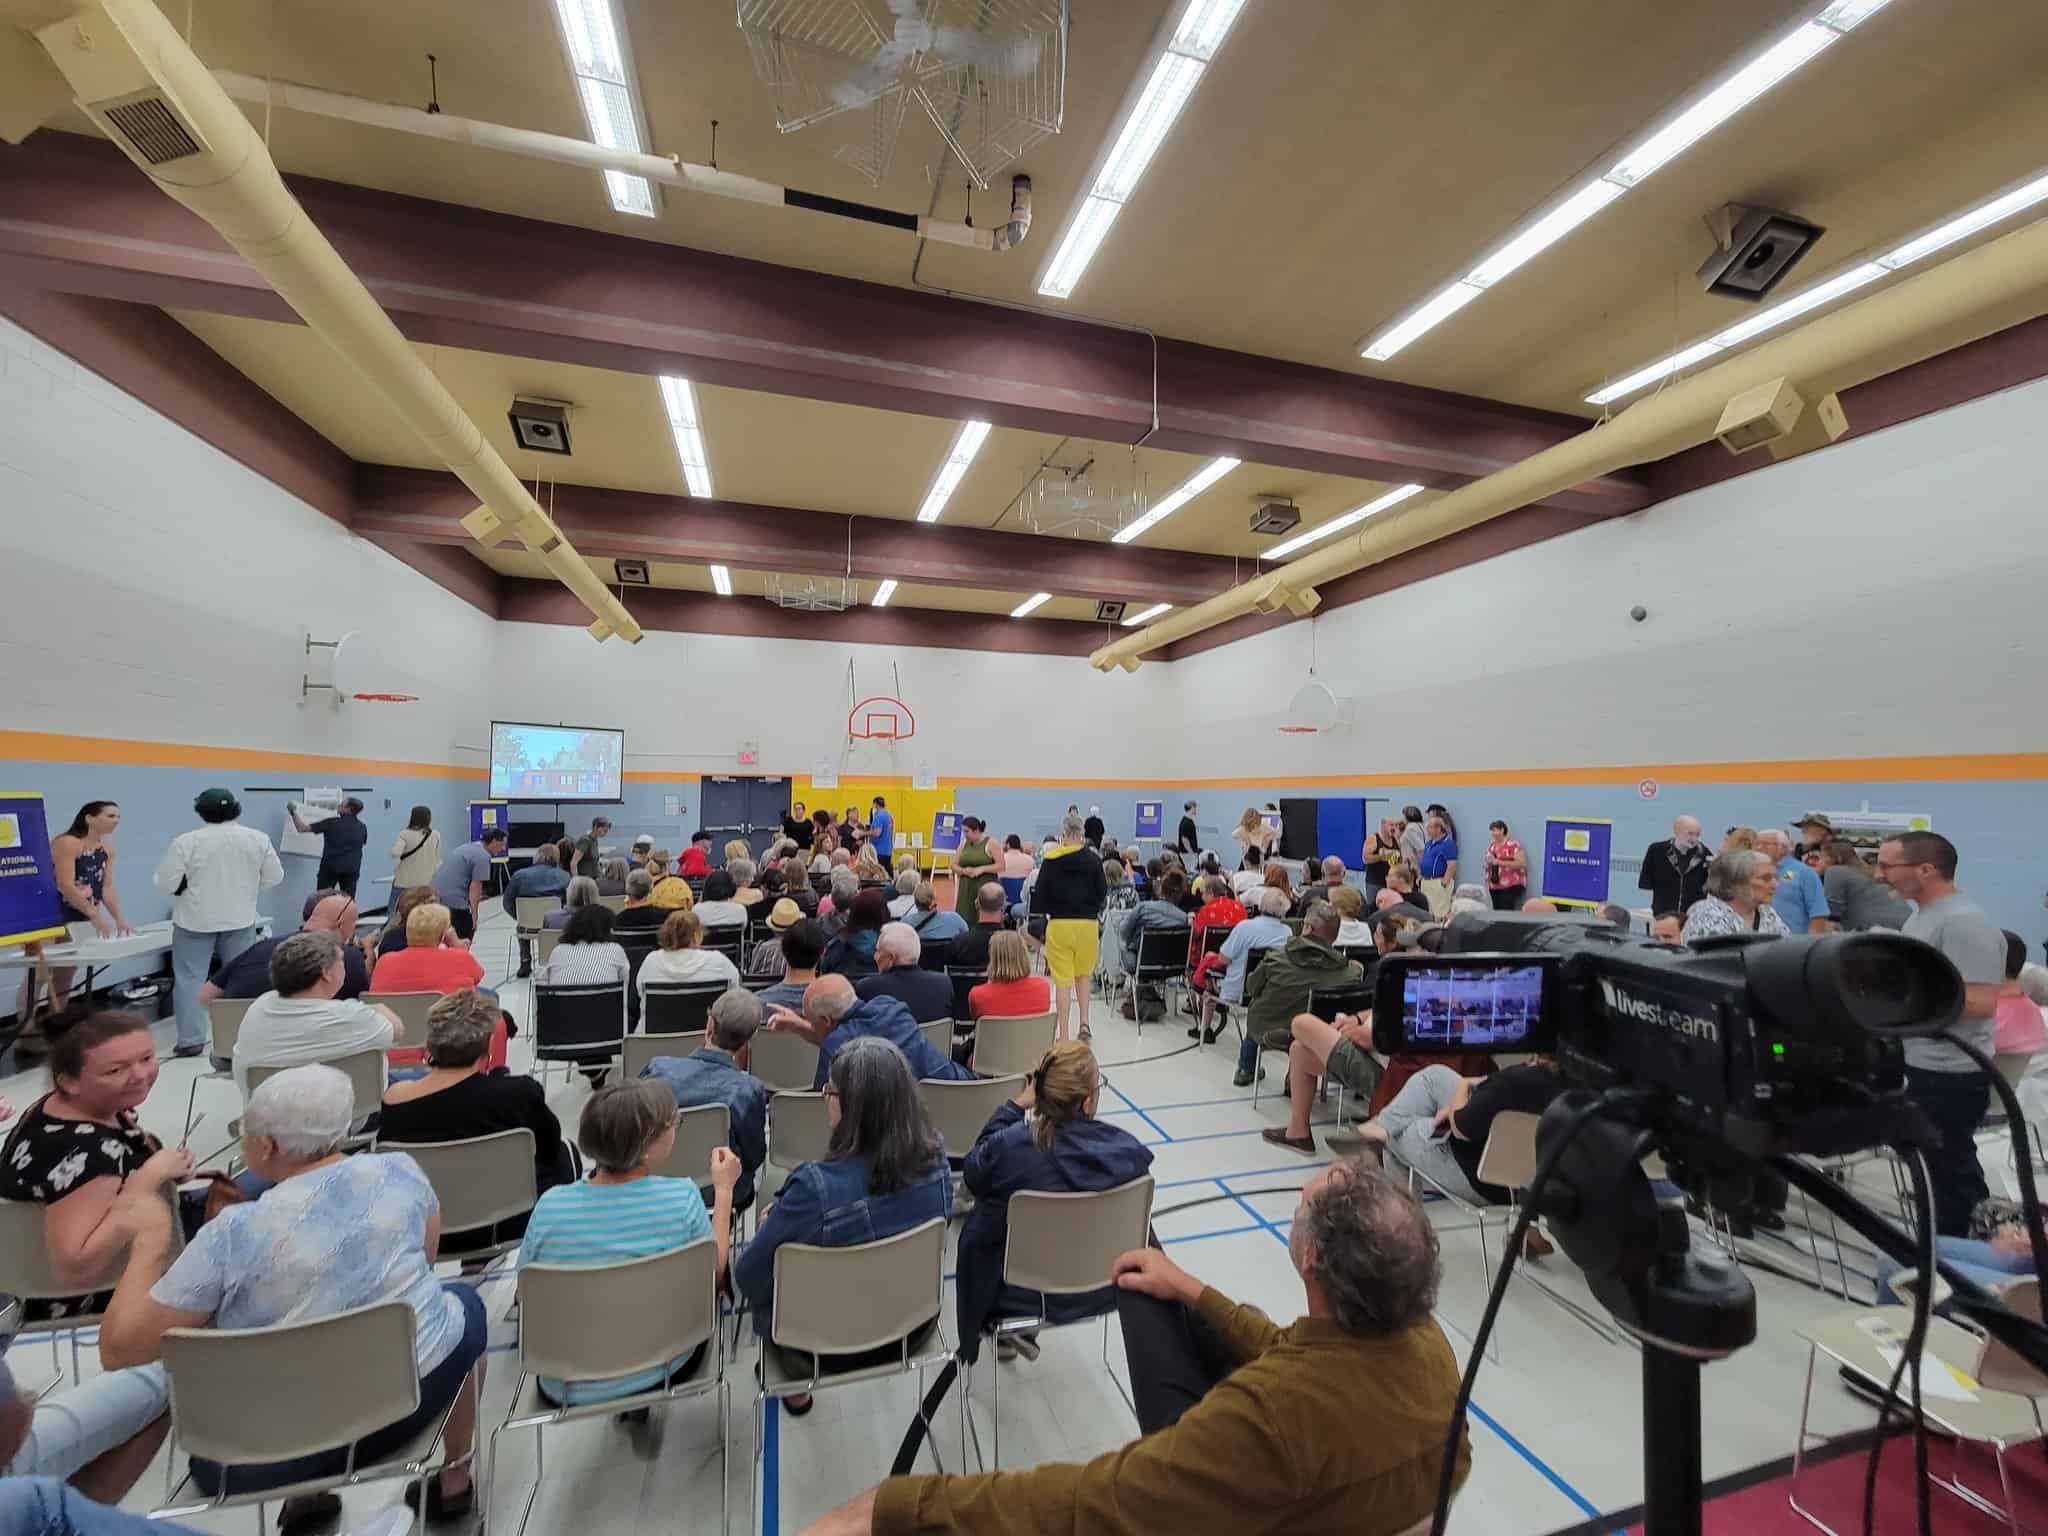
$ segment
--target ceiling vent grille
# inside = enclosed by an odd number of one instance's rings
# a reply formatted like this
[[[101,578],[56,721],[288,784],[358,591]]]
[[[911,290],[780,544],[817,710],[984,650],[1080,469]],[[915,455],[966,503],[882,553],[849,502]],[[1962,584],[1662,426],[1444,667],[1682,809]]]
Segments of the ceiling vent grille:
[[[106,104],[95,105],[95,113],[148,165],[159,166],[197,155],[202,147],[193,131],[159,91],[151,90]]]

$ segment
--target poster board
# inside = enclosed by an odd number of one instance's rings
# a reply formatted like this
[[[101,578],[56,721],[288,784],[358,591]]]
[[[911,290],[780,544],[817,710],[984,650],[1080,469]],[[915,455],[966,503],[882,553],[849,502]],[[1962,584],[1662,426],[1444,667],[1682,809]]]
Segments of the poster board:
[[[496,800],[469,802],[469,841],[481,841],[485,831],[495,828],[509,828],[509,802]]]
[[[1608,819],[1565,817],[1546,818],[1541,871],[1541,895],[1561,906],[1597,906],[1608,900],[1612,822]]]
[[[282,815],[282,828],[278,841],[279,853],[319,858],[324,853],[325,838],[310,832],[299,832],[293,823],[290,812],[293,805],[297,806],[302,817],[309,825],[337,813],[344,795],[341,786],[306,787],[296,800],[288,800]]]
[[[54,874],[43,795],[33,793],[0,793],[0,946],[67,936],[61,896]]]
[[[957,852],[961,845],[962,837],[962,813],[948,810],[936,813],[932,825],[931,846],[934,851]]]
[[[1849,842],[1866,864],[1875,865],[1880,843],[1909,831],[1933,831],[1931,814],[1920,813],[1872,811],[1866,808],[1854,811],[1821,811],[1833,824],[1833,838]]]
[[[1156,800],[1139,800],[1136,804],[1134,840],[1160,840],[1163,836],[1163,802]]]

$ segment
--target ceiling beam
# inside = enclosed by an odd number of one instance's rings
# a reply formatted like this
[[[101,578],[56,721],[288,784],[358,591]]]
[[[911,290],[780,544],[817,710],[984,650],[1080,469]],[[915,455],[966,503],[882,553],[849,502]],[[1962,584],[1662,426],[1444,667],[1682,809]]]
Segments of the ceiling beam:
[[[1209,347],[1093,323],[691,250],[685,247],[295,177],[291,185],[310,215],[407,336],[419,341],[647,374],[684,373],[699,382],[1205,454],[1223,454],[1260,464],[1447,489],[1491,473],[1585,429],[1582,419]],[[171,307],[285,321],[297,316],[211,229],[151,187],[108,143],[44,130],[22,146],[0,150],[0,274],[24,283]],[[1651,500],[1641,475],[1624,471],[1560,493],[1548,504],[1601,517],[1635,511]]]
[[[549,512],[583,553],[801,575],[824,575],[974,589],[1047,591],[1065,597],[1193,604],[1225,590],[1244,575],[1251,562],[1175,550],[775,507],[561,484],[550,493]],[[359,532],[448,545],[472,545],[459,520],[476,505],[474,495],[446,472],[359,464],[355,524]]]
[[[475,557],[448,545],[401,538],[377,532],[358,530],[362,537],[493,619],[502,617],[504,578]],[[576,625],[587,629],[590,618],[586,607]],[[552,582],[536,582],[535,585],[552,585],[566,594],[567,590]]]
[[[646,630],[842,643],[1069,656],[1082,659],[1103,642],[1104,626],[1089,621],[1016,619],[1003,615],[860,605],[836,613],[782,608],[768,600],[659,588],[635,591],[634,614]],[[501,602],[497,616],[501,621],[583,626],[574,596],[552,581],[507,577],[500,580]]]

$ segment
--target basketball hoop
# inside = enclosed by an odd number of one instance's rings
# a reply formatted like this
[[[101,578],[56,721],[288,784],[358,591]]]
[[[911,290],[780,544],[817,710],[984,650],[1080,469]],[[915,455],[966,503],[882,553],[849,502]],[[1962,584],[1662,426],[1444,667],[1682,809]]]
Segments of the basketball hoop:
[[[1318,734],[1322,728],[1314,725],[1292,724],[1282,724],[1278,729],[1285,734]]]
[[[856,702],[848,714],[847,735],[849,740],[907,740],[915,735],[914,717],[909,707],[897,698],[889,696],[872,696]]]
[[[392,703],[411,703],[418,702],[418,695],[393,692],[358,692],[349,696],[354,700],[361,702]]]

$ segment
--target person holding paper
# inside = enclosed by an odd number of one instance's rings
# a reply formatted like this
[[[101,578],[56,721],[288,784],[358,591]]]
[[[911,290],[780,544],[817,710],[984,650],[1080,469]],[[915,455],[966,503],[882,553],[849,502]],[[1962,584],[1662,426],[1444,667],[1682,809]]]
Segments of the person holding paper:
[[[318,890],[339,889],[353,898],[360,876],[363,853],[368,837],[367,829],[360,819],[365,804],[351,795],[340,800],[336,813],[310,823],[305,819],[303,806],[291,801],[287,805],[288,814],[296,831],[321,837],[323,845],[315,881]]]

